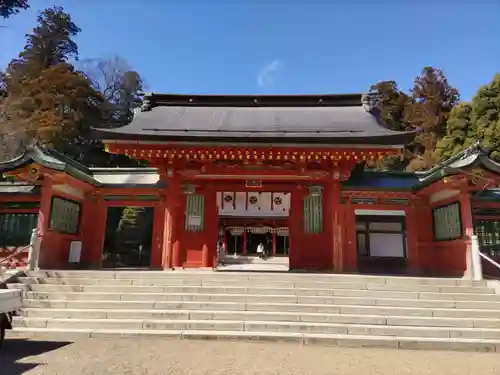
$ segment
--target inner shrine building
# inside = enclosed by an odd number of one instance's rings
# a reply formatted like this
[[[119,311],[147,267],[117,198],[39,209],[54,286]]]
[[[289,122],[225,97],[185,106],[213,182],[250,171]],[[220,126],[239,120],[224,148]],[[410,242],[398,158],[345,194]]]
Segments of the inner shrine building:
[[[95,136],[104,143],[108,152],[148,161],[148,168],[88,168],[52,150],[33,146],[18,158],[0,164],[4,179],[0,186],[0,254],[29,241],[31,228],[36,228],[41,242],[40,266],[44,268],[69,268],[71,245],[77,241],[81,247],[80,267],[148,267],[153,268],[214,267],[220,244],[226,257],[245,259],[256,255],[257,245],[262,244],[269,259],[285,259],[291,270],[322,270],[334,272],[390,272],[412,274],[463,275],[466,268],[465,254],[473,231],[481,235],[482,250],[495,252],[500,221],[491,210],[497,203],[494,189],[500,168],[483,150],[476,146],[426,172],[383,172],[367,169],[366,165],[389,156],[399,155],[405,145],[413,140],[415,133],[392,131],[383,125],[360,94],[335,95],[249,96],[147,94],[129,126],[113,129],[94,129]]]

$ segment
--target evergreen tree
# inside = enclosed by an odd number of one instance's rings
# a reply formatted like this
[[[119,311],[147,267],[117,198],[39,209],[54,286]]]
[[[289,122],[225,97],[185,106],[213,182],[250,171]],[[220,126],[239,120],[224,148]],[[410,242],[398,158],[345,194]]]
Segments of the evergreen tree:
[[[379,117],[390,129],[398,131],[406,130],[407,126],[404,120],[404,114],[406,106],[408,105],[410,100],[409,96],[400,89],[395,81],[382,81],[370,87],[369,96],[371,101],[370,105],[375,115]]]
[[[481,87],[473,98],[472,103],[472,109],[471,120],[476,132],[476,139],[481,142],[482,146],[492,148],[492,152],[490,156],[497,161],[500,161],[500,74],[496,74],[492,82]]]
[[[22,10],[27,9],[29,8],[28,1],[26,0],[0,0],[0,18],[1,18],[5,19],[10,17],[10,16],[18,13]]]
[[[454,108],[453,108],[448,119],[446,134],[442,139],[438,141],[436,148],[435,160],[440,161],[448,159],[465,148],[475,143],[476,139],[475,129],[471,123],[472,103],[461,103]]]
[[[40,75],[42,71],[61,63],[67,63],[73,59],[78,60],[78,48],[76,43],[73,39],[81,30],[72,20],[71,15],[65,12],[63,8],[55,6],[40,12],[37,18],[38,25],[33,29],[31,33],[26,35],[26,43],[23,51],[19,54],[18,58],[13,60],[9,65],[7,69],[7,89],[10,93],[20,81],[35,79]]]
[[[444,160],[469,147],[479,141],[483,147],[491,148],[490,157],[500,162],[500,74],[497,74],[491,83],[485,85],[480,88],[470,103],[463,103],[453,110],[447,124],[447,131],[446,135],[438,144],[436,151],[436,158],[440,160]]]
[[[395,81],[381,81],[376,84],[371,86],[368,97],[370,98],[370,106],[373,114],[377,117],[389,128],[396,131],[403,131],[407,130],[407,126],[404,115],[406,106],[410,103],[410,97],[400,89]],[[380,170],[401,170],[405,168],[408,163],[403,154],[403,157],[396,156],[392,157],[387,157],[380,161],[367,162],[367,166],[371,168],[376,168]]]

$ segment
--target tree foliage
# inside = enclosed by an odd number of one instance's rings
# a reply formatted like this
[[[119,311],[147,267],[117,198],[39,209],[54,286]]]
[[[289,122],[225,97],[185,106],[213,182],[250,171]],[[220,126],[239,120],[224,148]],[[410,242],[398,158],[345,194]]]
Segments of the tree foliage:
[[[27,134],[30,139],[35,139],[45,144],[60,150],[64,150],[74,137],[88,133],[92,124],[100,119],[100,106],[103,99],[100,93],[93,89],[84,75],[74,69],[72,65],[65,63],[59,63],[42,71],[37,78],[19,82],[5,100],[6,113],[13,123]]]
[[[390,129],[404,131],[416,131],[417,135],[414,141],[406,147],[401,158],[389,158],[383,161],[378,167],[382,169],[396,169],[419,170],[427,169],[433,166],[435,162],[435,151],[438,140],[446,133],[446,124],[451,111],[459,100],[458,91],[449,84],[447,79],[441,70],[430,67],[425,67],[420,75],[415,79],[413,87],[408,94],[399,89],[395,81],[384,81],[372,86],[370,91],[376,113]]]
[[[16,138],[18,145],[13,145],[14,149],[19,149],[22,145],[37,141],[61,151],[78,160],[85,152],[79,146],[81,138],[87,136],[92,124],[100,121],[100,113],[103,100],[102,95],[94,89],[85,75],[75,69],[68,61],[78,58],[78,48],[73,38],[81,31],[72,20],[71,16],[60,7],[53,7],[40,12],[37,19],[38,23],[31,33],[27,34],[25,48],[8,66],[4,79],[6,98],[2,103],[3,125],[0,133]]]
[[[436,150],[436,158],[439,160],[444,160],[479,141],[483,147],[491,148],[491,152],[490,157],[500,162],[500,74],[496,74],[492,82],[481,87],[470,103],[463,103],[454,109],[451,114],[447,124],[446,135],[438,143]]]
[[[78,59],[78,48],[76,43],[73,39],[81,30],[72,20],[71,15],[65,12],[63,8],[55,6],[40,12],[37,18],[37,25],[30,33],[26,35],[26,43],[23,50],[19,54],[18,58],[12,60],[7,69],[7,90],[14,90],[17,83],[24,81],[37,78],[43,70],[47,69],[61,63],[67,63],[72,59]]]
[[[107,59],[90,59],[84,60],[81,64],[81,68],[96,90],[102,93],[104,100],[101,107],[101,122],[95,123],[95,127],[114,128],[126,125],[132,120],[134,111],[142,103],[141,93],[143,89],[143,81],[140,75],[131,66],[126,60],[118,56]],[[136,166],[145,165],[144,161],[135,160],[123,155],[115,155],[106,153],[103,149],[103,144],[99,141],[89,142],[87,156],[85,163],[93,165],[106,166],[120,165],[125,166]]]
[[[28,9],[29,5],[27,0],[0,0],[0,18],[6,19],[13,15],[18,13],[22,10]]]
[[[101,127],[114,128],[128,124],[132,120],[134,109],[141,105],[142,99],[140,95],[143,89],[143,81],[141,77],[123,57],[116,56],[109,59],[89,59],[83,62],[82,69],[91,82],[94,88],[102,93],[105,99],[103,107],[103,119],[101,123]]]

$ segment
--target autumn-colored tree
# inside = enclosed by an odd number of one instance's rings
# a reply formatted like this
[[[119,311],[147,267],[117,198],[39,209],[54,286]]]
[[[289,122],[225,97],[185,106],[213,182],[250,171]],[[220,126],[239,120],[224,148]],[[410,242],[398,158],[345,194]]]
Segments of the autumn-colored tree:
[[[415,79],[414,85],[412,89],[411,102],[405,109],[405,121],[411,129],[417,130],[418,134],[412,144],[408,145],[408,149],[411,153],[412,157],[407,167],[408,170],[420,170],[427,169],[433,166],[436,162],[434,155],[437,143],[446,133],[446,124],[451,111],[459,102],[459,92],[449,84],[447,78],[441,70],[430,67],[425,67],[421,75]]]
[[[41,11],[38,17],[38,24],[26,38],[27,40],[24,50],[9,64],[4,78],[6,97],[2,104],[2,112],[6,120],[0,130],[1,135],[8,133],[17,137],[20,144],[30,143],[38,141],[55,148],[78,160],[86,151],[79,146],[81,139],[89,133],[90,125],[100,122],[100,108],[102,101],[102,95],[94,89],[85,75],[78,71],[70,64],[68,60],[78,58],[78,48],[72,38],[81,30],[72,22],[71,16],[60,7],[54,7]]]
[[[27,9],[29,8],[28,1],[26,0],[0,0],[0,18],[4,18],[4,19],[8,18],[12,15],[19,13],[22,10]]]
[[[15,94],[8,96],[5,102],[6,112],[11,121],[24,131],[30,139],[34,139],[62,151],[72,148],[71,141],[76,136],[87,133],[92,123],[100,120],[100,107],[102,100],[100,93],[93,89],[84,75],[74,70],[72,65],[65,63],[60,63],[47,69],[43,70],[37,78],[23,81],[16,85]]]
[[[446,133],[446,123],[452,109],[459,101],[458,91],[449,84],[442,70],[430,67],[425,67],[421,75],[416,78],[409,95],[402,92],[394,81],[385,81],[372,86],[370,92],[374,102],[375,114],[390,128],[394,130],[416,131],[417,135],[414,141],[406,147],[401,159],[395,158],[388,158],[377,166],[382,169],[404,169],[413,171],[428,169],[436,163],[435,154],[436,144]]]

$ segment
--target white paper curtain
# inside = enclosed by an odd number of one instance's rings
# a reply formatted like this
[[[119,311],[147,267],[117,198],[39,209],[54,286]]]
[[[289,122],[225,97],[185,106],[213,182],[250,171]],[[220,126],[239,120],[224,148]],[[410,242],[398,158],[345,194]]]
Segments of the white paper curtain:
[[[226,229],[230,230],[231,234],[234,235],[240,235],[244,232],[256,233],[260,234],[269,233],[276,233],[279,235],[288,235],[289,229],[286,227],[282,227],[274,228],[266,226],[262,226],[264,227],[229,227]]]

